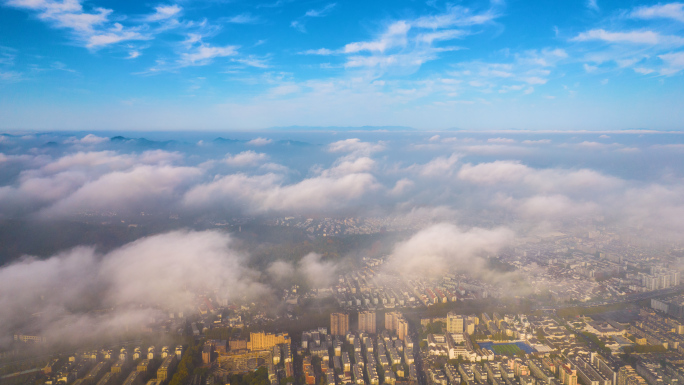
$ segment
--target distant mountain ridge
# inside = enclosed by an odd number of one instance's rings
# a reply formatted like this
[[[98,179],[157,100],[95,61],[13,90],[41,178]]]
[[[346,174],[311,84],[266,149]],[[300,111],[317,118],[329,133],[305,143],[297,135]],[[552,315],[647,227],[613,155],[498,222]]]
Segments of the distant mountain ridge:
[[[419,131],[416,129],[411,127],[401,126],[327,126],[323,127],[319,126],[285,126],[281,127],[272,127],[267,130],[285,131],[289,130],[294,131],[351,131],[349,132],[360,131],[370,132],[377,131],[391,131],[395,132],[402,131]]]

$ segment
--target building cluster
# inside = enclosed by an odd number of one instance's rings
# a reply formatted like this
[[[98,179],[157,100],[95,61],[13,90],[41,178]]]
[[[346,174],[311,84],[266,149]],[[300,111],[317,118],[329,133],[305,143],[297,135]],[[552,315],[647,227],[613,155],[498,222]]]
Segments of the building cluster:
[[[684,325],[678,320],[660,315],[654,311],[650,311],[646,309],[641,309],[638,319],[632,322],[629,328],[629,332],[637,345],[642,345],[661,346],[665,349],[670,349],[684,353]]]
[[[270,219],[266,223],[272,226],[279,226],[299,228],[314,236],[335,236],[347,234],[374,234],[384,232],[391,232],[413,230],[420,228],[429,222],[429,217],[424,220],[402,216],[395,217],[371,217],[363,218],[359,217],[351,218],[324,218],[320,219],[296,217],[283,217]]]
[[[679,285],[680,281],[680,272],[676,270],[667,269],[660,266],[651,266],[651,270],[650,274],[641,274],[642,278],[642,285],[645,289],[650,290],[668,289]]]
[[[202,348],[202,359],[205,366],[214,364],[228,374],[254,370],[261,366],[266,366],[269,370],[269,377],[275,381],[283,375],[277,371],[282,368],[282,373],[286,372],[289,365],[289,374],[292,375],[292,361],[290,349],[291,341],[288,333],[278,333],[252,332],[249,336],[249,341],[237,338],[229,340],[206,340]]]
[[[360,269],[340,276],[338,281],[331,291],[341,308],[349,310],[367,310],[427,307],[442,303],[454,302],[482,298],[486,298],[492,293],[500,295],[497,288],[465,274],[447,274],[439,281],[427,280],[416,278],[407,280],[403,277],[389,275],[381,269],[385,262],[385,258],[374,258],[365,260],[365,265]]]
[[[64,363],[57,359],[52,360],[41,370],[47,377],[45,385],[69,384],[80,385],[162,385],[167,383],[172,376],[183,353],[183,349],[180,345],[173,351],[165,345],[159,352],[154,346],[150,346],[145,352],[138,346],[131,355],[124,347],[117,352],[112,350],[88,351],[78,355],[70,356]]]
[[[662,298],[657,298],[651,299],[651,307],[654,309],[667,314],[668,315],[675,318],[684,320],[684,296],[680,295],[664,299]]]
[[[336,335],[328,334],[326,328],[320,328],[302,333],[301,346],[298,350],[302,357],[302,371],[306,385],[318,385],[323,379],[327,385],[342,385],[346,384],[369,385],[407,383],[416,383],[418,379],[415,361],[415,349],[410,336],[406,335],[401,339],[396,335],[388,330],[384,330],[380,333],[354,332],[349,331],[342,335]]]

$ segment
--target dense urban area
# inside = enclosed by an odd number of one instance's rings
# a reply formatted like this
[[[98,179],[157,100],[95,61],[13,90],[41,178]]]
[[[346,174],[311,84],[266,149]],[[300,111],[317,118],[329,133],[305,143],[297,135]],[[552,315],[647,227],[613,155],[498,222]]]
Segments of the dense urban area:
[[[387,257],[365,257],[338,275],[332,286],[320,288],[290,287],[280,294],[281,305],[275,313],[259,302],[234,302],[212,293],[197,296],[195,310],[183,312],[167,311],[168,317],[147,325],[145,333],[91,346],[56,346],[44,336],[31,333],[30,326],[13,334],[13,341],[0,358],[0,384],[149,385],[343,385],[562,384],[567,385],[684,384],[684,332],[684,290],[680,284],[682,250],[678,245],[643,240],[636,234],[594,225],[527,239],[486,258],[480,271],[454,266],[435,279],[396,273],[384,268]],[[367,234],[407,230],[413,225],[392,219],[319,219],[290,217],[267,220],[267,226],[299,228],[313,237],[329,237],[347,234]]]

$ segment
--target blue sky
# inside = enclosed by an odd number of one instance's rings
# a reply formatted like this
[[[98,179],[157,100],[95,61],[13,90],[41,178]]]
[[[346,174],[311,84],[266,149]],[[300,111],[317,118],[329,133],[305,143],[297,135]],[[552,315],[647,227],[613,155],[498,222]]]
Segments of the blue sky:
[[[684,3],[629,1],[407,1],[290,1],[286,0],[142,2],[90,0],[0,0],[0,129],[152,130],[165,129],[242,130],[286,126],[408,126],[423,129],[501,130],[506,129],[556,130],[610,130],[633,129],[680,130],[683,117],[684,29]]]

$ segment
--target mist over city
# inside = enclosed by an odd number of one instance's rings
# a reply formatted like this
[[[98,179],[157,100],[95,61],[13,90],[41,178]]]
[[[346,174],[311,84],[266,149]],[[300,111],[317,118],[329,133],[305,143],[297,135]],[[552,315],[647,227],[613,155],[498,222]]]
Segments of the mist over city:
[[[92,0],[0,0],[0,385],[670,385],[684,383],[684,50],[684,4],[679,2],[584,0],[557,2],[476,1],[176,0],[147,2]]]

